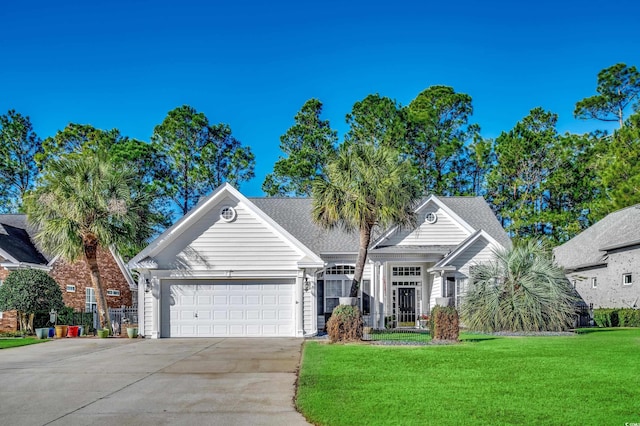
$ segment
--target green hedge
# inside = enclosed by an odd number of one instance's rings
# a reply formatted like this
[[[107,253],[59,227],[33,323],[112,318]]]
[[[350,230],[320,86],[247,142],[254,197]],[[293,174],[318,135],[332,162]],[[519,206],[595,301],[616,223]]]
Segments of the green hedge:
[[[595,309],[593,315],[595,324],[599,327],[640,327],[640,310],[628,308],[602,308],[598,309]]]

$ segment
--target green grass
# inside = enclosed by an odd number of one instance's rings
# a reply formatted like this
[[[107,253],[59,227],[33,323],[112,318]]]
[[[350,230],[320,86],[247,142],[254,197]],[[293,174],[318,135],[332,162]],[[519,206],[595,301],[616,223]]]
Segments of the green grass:
[[[619,425],[640,422],[640,329],[609,329],[559,337],[518,337],[512,338],[466,334],[462,344],[443,346],[382,346],[362,344],[334,345],[312,342],[305,344],[298,385],[297,406],[311,423],[323,425],[396,425],[454,424]]]
[[[0,349],[3,349],[28,345],[40,343],[47,341],[43,340],[32,337],[28,337],[26,338],[0,338]]]

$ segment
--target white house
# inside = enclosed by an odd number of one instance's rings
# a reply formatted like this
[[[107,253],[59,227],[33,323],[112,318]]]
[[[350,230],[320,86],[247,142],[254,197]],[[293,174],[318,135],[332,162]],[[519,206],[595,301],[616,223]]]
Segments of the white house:
[[[338,303],[338,298],[348,293],[358,250],[358,235],[340,230],[326,231],[311,221],[311,200],[307,198],[247,198],[229,184],[223,184],[129,262],[129,266],[139,272],[139,328],[146,337],[187,337],[310,336],[322,329],[329,314]],[[371,245],[358,302],[368,324],[376,327],[393,326],[413,325],[420,314],[429,312],[439,296],[458,304],[468,284],[469,270],[473,265],[491,259],[494,249],[511,246],[511,241],[482,197],[438,197],[431,195],[417,207],[419,225],[413,230],[392,229],[378,235]]]

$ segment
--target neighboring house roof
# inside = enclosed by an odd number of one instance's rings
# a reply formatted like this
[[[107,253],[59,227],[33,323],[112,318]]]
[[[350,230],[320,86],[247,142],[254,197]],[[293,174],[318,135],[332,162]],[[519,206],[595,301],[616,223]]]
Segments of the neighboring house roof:
[[[31,267],[36,267],[40,266],[49,268],[57,261],[58,257],[54,257],[48,256],[44,253],[34,244],[33,239],[35,232],[33,228],[29,226],[26,215],[22,214],[4,214],[0,216],[0,257],[4,258],[11,264],[16,264],[9,267],[20,267],[25,264]],[[123,275],[132,289],[136,287],[135,281],[116,250],[112,248],[110,251]]]
[[[555,260],[566,269],[573,270],[593,266],[603,265],[606,261],[607,251],[640,244],[640,204],[611,213],[570,240],[554,249]]]
[[[0,256],[13,263],[27,263],[37,265],[46,265],[48,262],[47,258],[38,250],[32,240],[32,230],[28,225],[25,215],[12,214],[8,215],[0,215]]]

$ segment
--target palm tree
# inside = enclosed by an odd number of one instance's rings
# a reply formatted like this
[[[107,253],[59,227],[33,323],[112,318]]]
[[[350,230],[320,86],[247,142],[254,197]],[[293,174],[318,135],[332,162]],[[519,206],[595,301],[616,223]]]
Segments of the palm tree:
[[[571,327],[575,318],[577,298],[574,290],[567,279],[562,268],[554,264],[550,252],[536,241],[531,241],[495,252],[496,260],[474,266],[471,273],[472,285],[464,298],[461,308],[461,316],[465,326],[473,330],[490,332],[499,331],[561,331]]]
[[[97,251],[99,247],[107,248],[129,243],[137,237],[136,230],[144,226],[146,202],[140,202],[141,195],[133,193],[135,174],[127,167],[119,167],[107,160],[107,155],[103,153],[86,152],[78,155],[71,155],[52,161],[48,164],[38,187],[27,195],[25,204],[28,220],[36,230],[36,242],[46,251],[55,256],[60,256],[71,263],[82,256],[88,265],[100,313],[100,324],[102,328],[110,327],[111,323],[97,262]]]
[[[398,152],[388,147],[377,147],[367,144],[351,143],[341,145],[335,158],[330,161],[326,169],[326,180],[320,178],[313,183],[313,221],[326,228],[341,227],[346,230],[359,232],[359,248],[355,271],[350,291],[350,297],[356,297],[363,273],[373,229],[377,226],[383,228],[394,225],[409,226],[415,223],[414,205],[420,194],[418,184],[409,161],[401,158]]]

